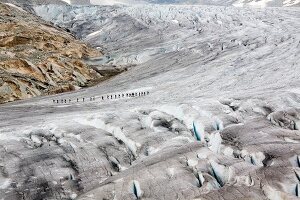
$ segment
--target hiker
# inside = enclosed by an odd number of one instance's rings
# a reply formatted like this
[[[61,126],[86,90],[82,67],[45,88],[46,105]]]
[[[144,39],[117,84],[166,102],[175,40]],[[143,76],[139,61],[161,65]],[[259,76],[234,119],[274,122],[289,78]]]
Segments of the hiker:
[[[77,103],[79,101],[78,97],[77,99]]]
[[[85,99],[86,98],[83,98],[83,103]]]
[[[147,91],[147,95],[151,94],[149,93],[151,92]]]
[[[57,100],[57,103],[59,103],[59,100]]]
[[[102,95],[102,100],[104,100],[104,97]]]
[[[117,95],[115,95],[115,100],[117,97]]]
[[[67,103],[66,98],[65,101],[64,99],[65,103]]]
[[[122,94],[122,98],[123,97],[126,95]]]

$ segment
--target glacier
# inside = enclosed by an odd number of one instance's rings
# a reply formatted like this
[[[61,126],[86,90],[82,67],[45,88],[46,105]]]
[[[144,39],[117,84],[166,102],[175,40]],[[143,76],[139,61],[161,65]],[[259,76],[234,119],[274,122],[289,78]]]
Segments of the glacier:
[[[98,85],[68,93],[41,97],[0,105],[0,199],[75,199],[86,200],[111,199],[297,199],[299,195],[300,115],[300,13],[298,8],[268,8],[260,9],[214,6],[166,5],[63,6],[55,5],[38,5],[32,7],[36,14],[60,27],[70,30],[75,36],[104,52],[105,56],[84,62],[102,66],[126,66],[128,70]],[[135,98],[121,98],[102,100],[100,96],[108,94],[118,94],[134,91],[152,91],[147,95]],[[53,99],[72,99],[72,103],[53,103]],[[78,97],[88,99],[96,96],[96,101],[75,102]],[[200,142],[194,137],[193,124],[196,131],[200,130]]]

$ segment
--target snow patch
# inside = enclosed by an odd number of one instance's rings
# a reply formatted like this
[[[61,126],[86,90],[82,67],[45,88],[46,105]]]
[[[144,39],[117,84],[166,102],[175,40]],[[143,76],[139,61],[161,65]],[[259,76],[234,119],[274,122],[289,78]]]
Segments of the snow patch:
[[[99,34],[103,31],[101,30],[97,30],[99,31],[96,31],[87,35],[86,38],[88,38]]]
[[[10,6],[19,10],[19,11],[26,12],[25,10],[24,10],[20,7],[14,4],[10,3],[5,3],[5,4]]]
[[[1,190],[6,189],[10,186],[11,180],[12,179],[6,178],[1,178],[0,176],[0,189],[3,189]]]
[[[191,167],[195,167],[198,163],[198,161],[193,159],[188,159],[187,161],[187,165]]]
[[[71,0],[61,0],[69,4],[71,4]]]

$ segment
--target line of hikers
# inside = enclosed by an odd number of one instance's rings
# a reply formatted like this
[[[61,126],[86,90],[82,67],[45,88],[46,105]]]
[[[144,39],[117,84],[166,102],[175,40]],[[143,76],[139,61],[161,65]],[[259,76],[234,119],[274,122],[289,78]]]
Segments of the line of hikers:
[[[100,100],[101,99],[103,100],[108,99],[115,99],[129,97],[137,97],[149,95],[151,93],[148,91],[144,92],[135,92],[118,94],[114,94],[101,96]],[[84,98],[85,97],[81,98],[77,98],[75,102],[84,102],[89,100],[90,101],[95,101],[96,99],[96,97]],[[70,103],[73,101],[70,99],[65,99],[57,100],[53,99],[53,103]]]

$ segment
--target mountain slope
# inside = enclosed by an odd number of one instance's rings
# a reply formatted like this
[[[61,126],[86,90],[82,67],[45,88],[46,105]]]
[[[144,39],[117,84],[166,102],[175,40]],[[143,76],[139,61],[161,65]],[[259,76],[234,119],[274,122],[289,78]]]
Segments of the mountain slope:
[[[68,33],[64,30],[58,29],[21,9],[16,7],[0,4],[0,72],[0,103],[22,99],[40,95],[49,94],[73,90],[82,86],[86,86],[89,80],[100,78],[100,74],[86,66],[81,59],[102,55],[99,52],[76,40]]]

